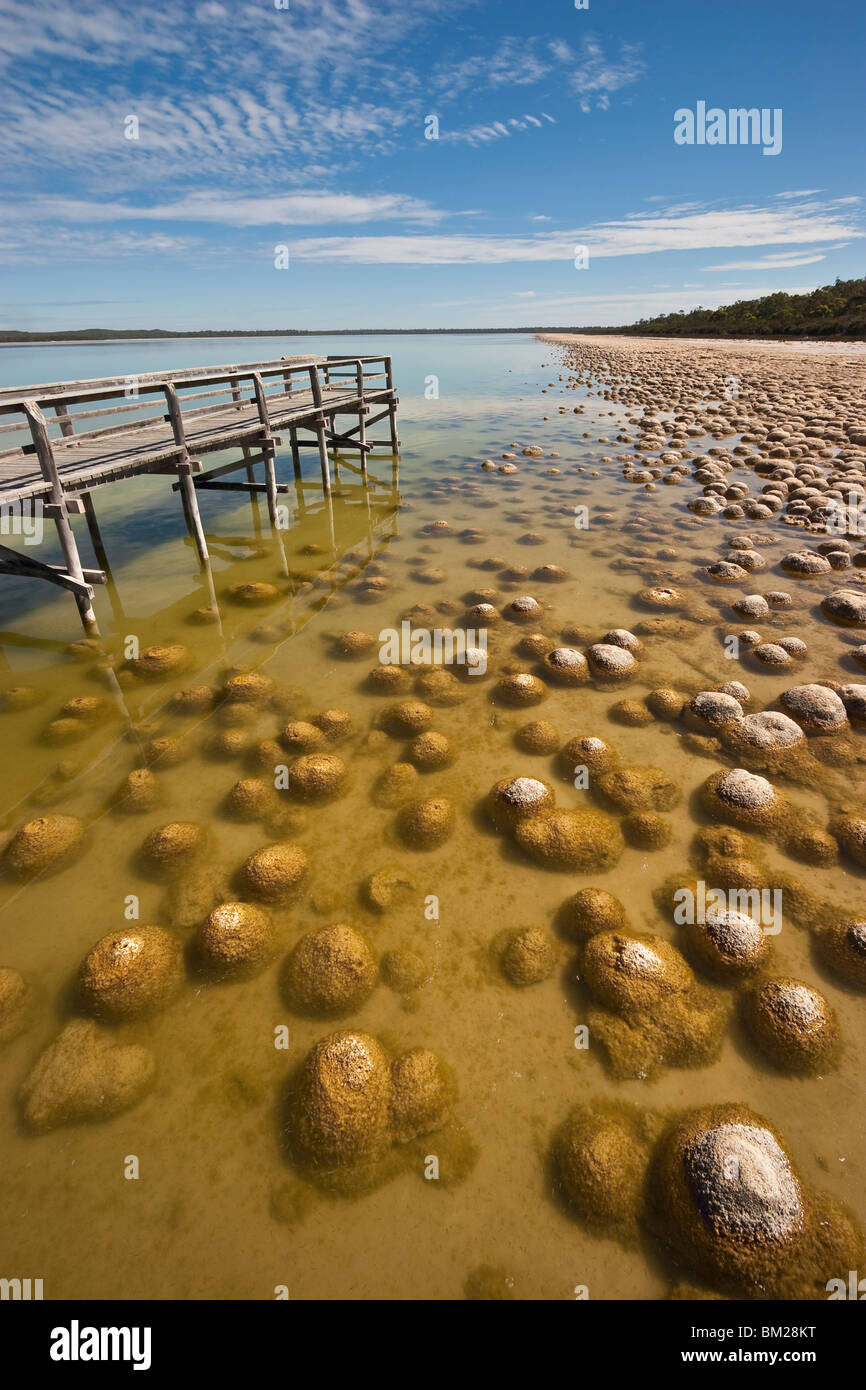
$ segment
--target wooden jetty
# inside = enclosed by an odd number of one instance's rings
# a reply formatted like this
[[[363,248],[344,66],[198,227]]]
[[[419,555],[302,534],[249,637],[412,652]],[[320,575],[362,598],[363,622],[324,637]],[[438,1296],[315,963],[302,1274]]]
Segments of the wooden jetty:
[[[69,516],[84,513],[99,564],[106,563],[91,493],[99,487],[141,474],[173,475],[202,568],[210,573],[210,558],[196,493],[201,488],[264,493],[272,527],[277,528],[279,494],[290,487],[277,482],[274,459],[287,431],[296,480],[301,478],[301,449],[314,448],[319,456],[323,494],[331,500],[330,452],[359,452],[361,475],[366,479],[368,455],[376,448],[399,453],[391,357],[286,357],[279,360],[74,382],[51,383],[0,391],[0,433],[14,436],[12,446],[0,451],[0,515],[12,517],[23,508],[36,508],[55,523],[65,563],[52,566],[0,544],[0,572],[47,580],[73,592],[86,632],[98,633],[93,606],[93,584],[108,582],[106,569],[84,569]],[[239,449],[241,457],[205,471],[201,459],[208,454]],[[388,439],[371,440],[367,429],[388,419]],[[337,426],[337,416],[358,417],[353,427]],[[242,469],[246,478],[232,481],[228,475]],[[259,462],[264,469],[261,481],[254,474]]]

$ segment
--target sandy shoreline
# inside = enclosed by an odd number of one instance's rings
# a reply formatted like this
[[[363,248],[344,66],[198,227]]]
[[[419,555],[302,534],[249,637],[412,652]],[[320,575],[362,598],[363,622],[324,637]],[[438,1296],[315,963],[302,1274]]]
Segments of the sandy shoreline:
[[[858,359],[866,358],[866,342],[854,341],[849,342],[805,340],[784,341],[764,339],[673,338],[649,336],[578,334],[538,334],[539,341],[565,345],[596,344],[605,343],[616,349],[623,349],[629,346],[651,351],[672,352],[684,347],[697,347],[701,349],[710,349],[735,355],[772,356],[812,355]]]

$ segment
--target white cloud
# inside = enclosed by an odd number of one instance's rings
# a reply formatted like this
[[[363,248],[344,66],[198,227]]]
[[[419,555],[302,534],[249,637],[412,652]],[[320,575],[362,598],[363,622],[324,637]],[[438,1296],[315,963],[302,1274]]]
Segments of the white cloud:
[[[605,325],[630,323],[641,317],[702,307],[713,309],[732,302],[739,296],[731,291],[733,287],[720,287],[714,290],[703,289],[685,293],[681,290],[641,291],[587,295],[553,295],[535,298],[524,313],[524,322],[535,324]],[[515,306],[509,302],[494,304],[480,300],[489,316],[514,326]],[[748,289],[750,298],[779,292],[780,287],[776,285]],[[809,293],[815,285],[784,286],[785,293],[793,294]],[[526,319],[525,312],[531,313],[531,319]]]
[[[750,207],[674,214],[663,212],[598,223],[562,232],[547,232],[526,236],[461,233],[403,235],[310,237],[293,242],[293,253],[301,259],[369,264],[493,264],[573,260],[575,244],[587,245],[591,259],[715,248],[773,245],[806,245],[865,235],[852,221],[845,221],[832,205],[805,204],[780,208]]]
[[[420,112],[406,99],[395,104],[328,100],[290,90],[270,77],[254,98],[246,88],[230,85],[213,92],[202,90],[159,97],[108,97],[98,88],[70,91],[58,86],[43,87],[19,82],[7,97],[2,133],[6,170],[31,162],[37,150],[41,167],[57,166],[116,184],[119,177],[138,186],[218,175],[235,180],[241,168],[248,184],[271,179],[275,162],[296,180],[306,177],[306,166],[316,158],[326,158],[331,168],[340,154],[354,157],[358,146],[369,156],[391,152],[412,118],[422,130]],[[126,138],[125,121],[130,114],[138,121],[138,139]]]
[[[195,238],[181,237],[160,232],[146,233],[135,231],[107,231],[91,228],[57,228],[48,235],[42,227],[16,227],[14,235],[0,232],[0,260],[9,265],[45,265],[47,260],[77,263],[102,262],[121,259],[167,258],[174,260],[194,254],[197,258],[212,254]]]
[[[150,205],[43,196],[6,208],[7,218],[38,216],[47,223],[108,223],[122,221],[156,221],[168,223],[207,223],[233,227],[274,226],[319,226],[330,223],[360,223],[396,220],[430,223],[441,219],[445,213],[414,197],[400,194],[360,195],[307,190],[272,196],[239,196],[213,191],[200,190],[169,202]]]
[[[619,60],[611,60],[606,57],[600,45],[595,40],[587,39],[583,45],[578,65],[569,76],[570,85],[579,97],[581,108],[584,112],[590,112],[593,96],[601,108],[606,110],[609,104],[609,95],[634,82],[643,74],[645,68],[638,46],[622,44]]]
[[[637,81],[646,70],[638,45],[621,44],[618,57],[608,57],[597,40],[586,37],[575,52],[564,40],[543,40],[539,38],[504,36],[490,53],[472,55],[456,61],[443,61],[433,73],[433,84],[441,99],[450,99],[471,89],[533,85],[553,76],[578,96],[582,109],[589,112],[594,101],[599,109],[607,109],[611,94]]]
[[[509,117],[507,121],[499,120],[462,129],[440,128],[440,140],[453,143],[466,143],[472,146],[482,145],[494,140],[509,138],[513,132],[532,131],[536,129],[545,129],[544,122],[535,116],[524,115],[520,117]]]
[[[759,270],[776,269],[784,270],[811,264],[825,260],[827,255],[823,252],[817,252],[813,254],[802,254],[798,252],[771,254],[751,260],[734,261],[702,267],[706,271]]]

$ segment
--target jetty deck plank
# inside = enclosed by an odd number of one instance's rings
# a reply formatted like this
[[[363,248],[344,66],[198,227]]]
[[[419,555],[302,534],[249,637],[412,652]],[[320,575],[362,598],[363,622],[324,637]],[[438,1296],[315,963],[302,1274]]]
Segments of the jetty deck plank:
[[[174,459],[181,451],[169,422],[144,427],[131,434],[109,434],[96,438],[64,436],[53,441],[55,462],[65,491],[76,492]],[[198,419],[185,417],[186,449],[190,456],[204,455],[245,443],[254,443],[266,433],[256,406],[228,406]],[[311,424],[316,415],[337,410],[353,411],[362,403],[357,391],[322,385],[322,407],[317,406],[310,391],[297,391],[279,398],[267,398],[268,427],[272,431]],[[23,453],[19,459],[0,460],[0,493],[5,501],[50,494],[52,483],[43,477],[37,457]],[[371,404],[388,398],[387,388],[365,391],[363,400]]]
[[[25,574],[67,587],[74,593],[86,632],[99,632],[92,604],[93,584],[107,582],[104,571],[83,569],[69,515],[85,512],[92,541],[101,546],[91,493],[106,484],[150,472],[173,474],[203,571],[210,573],[209,553],[196,497],[197,486],[234,490],[238,485],[218,480],[227,473],[244,468],[250,493],[264,492],[272,528],[278,527],[278,491],[274,461],[282,430],[289,430],[294,476],[300,481],[300,449],[312,446],[318,450],[323,492],[329,501],[331,477],[328,448],[359,451],[365,482],[367,453],[378,445],[366,438],[367,416],[373,422],[390,417],[390,441],[380,441],[395,457],[399,447],[391,357],[288,357],[270,361],[31,386],[0,392],[0,435],[10,440],[9,447],[0,448],[0,506],[4,518],[23,502],[41,507],[56,526],[64,557],[64,566],[50,566],[0,546],[0,573]],[[238,449],[239,459],[202,473],[201,459],[204,455]],[[357,427],[340,432],[334,421],[341,414],[357,415]],[[264,465],[264,482],[255,481],[252,470],[258,462]]]

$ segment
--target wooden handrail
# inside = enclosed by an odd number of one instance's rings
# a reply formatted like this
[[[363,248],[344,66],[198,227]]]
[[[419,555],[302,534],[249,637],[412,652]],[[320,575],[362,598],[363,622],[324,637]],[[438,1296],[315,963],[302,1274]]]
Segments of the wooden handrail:
[[[184,373],[159,373],[103,379],[39,389],[34,395],[0,391],[0,414],[22,414],[22,423],[0,424],[0,431],[26,435],[20,443],[0,453],[0,460],[36,454],[46,480],[54,486],[54,480],[45,473],[46,457],[69,459],[68,449],[78,450],[90,441],[130,435],[167,422],[171,424],[174,440],[180,449],[186,448],[185,421],[199,421],[234,404],[239,414],[256,405],[261,423],[270,431],[269,403],[275,417],[301,407],[309,389],[314,411],[328,415],[331,404],[325,393],[338,387],[351,400],[363,400],[370,391],[371,382],[385,380],[388,390],[393,391],[390,356],[358,356],[304,359],[197,369]],[[117,417],[146,412],[152,398],[163,396],[167,413],[145,413],[142,418],[120,421]],[[75,428],[88,420],[105,420],[101,428],[83,430]],[[52,435],[45,412],[52,409],[57,417],[50,426],[60,432]],[[296,376],[309,377],[309,387],[295,388]],[[371,398],[384,396],[386,388],[373,386]],[[96,408],[70,411],[69,406],[89,404]],[[216,404],[201,407],[197,402],[217,398]],[[381,365],[385,371],[366,370]],[[135,399],[127,399],[132,386]]]
[[[69,403],[90,399],[111,399],[123,394],[134,380],[138,394],[158,392],[166,381],[178,387],[211,384],[229,380],[232,376],[249,377],[256,371],[263,376],[308,372],[310,364],[331,360],[333,365],[354,364],[356,358],[333,358],[311,357],[297,361],[284,358],[262,362],[230,364],[153,373],[128,373],[124,376],[32,385],[11,389],[0,389],[0,413],[22,405],[25,400],[36,400],[40,406],[51,405],[59,398]],[[380,356],[361,357],[364,363],[385,362],[389,360]]]

